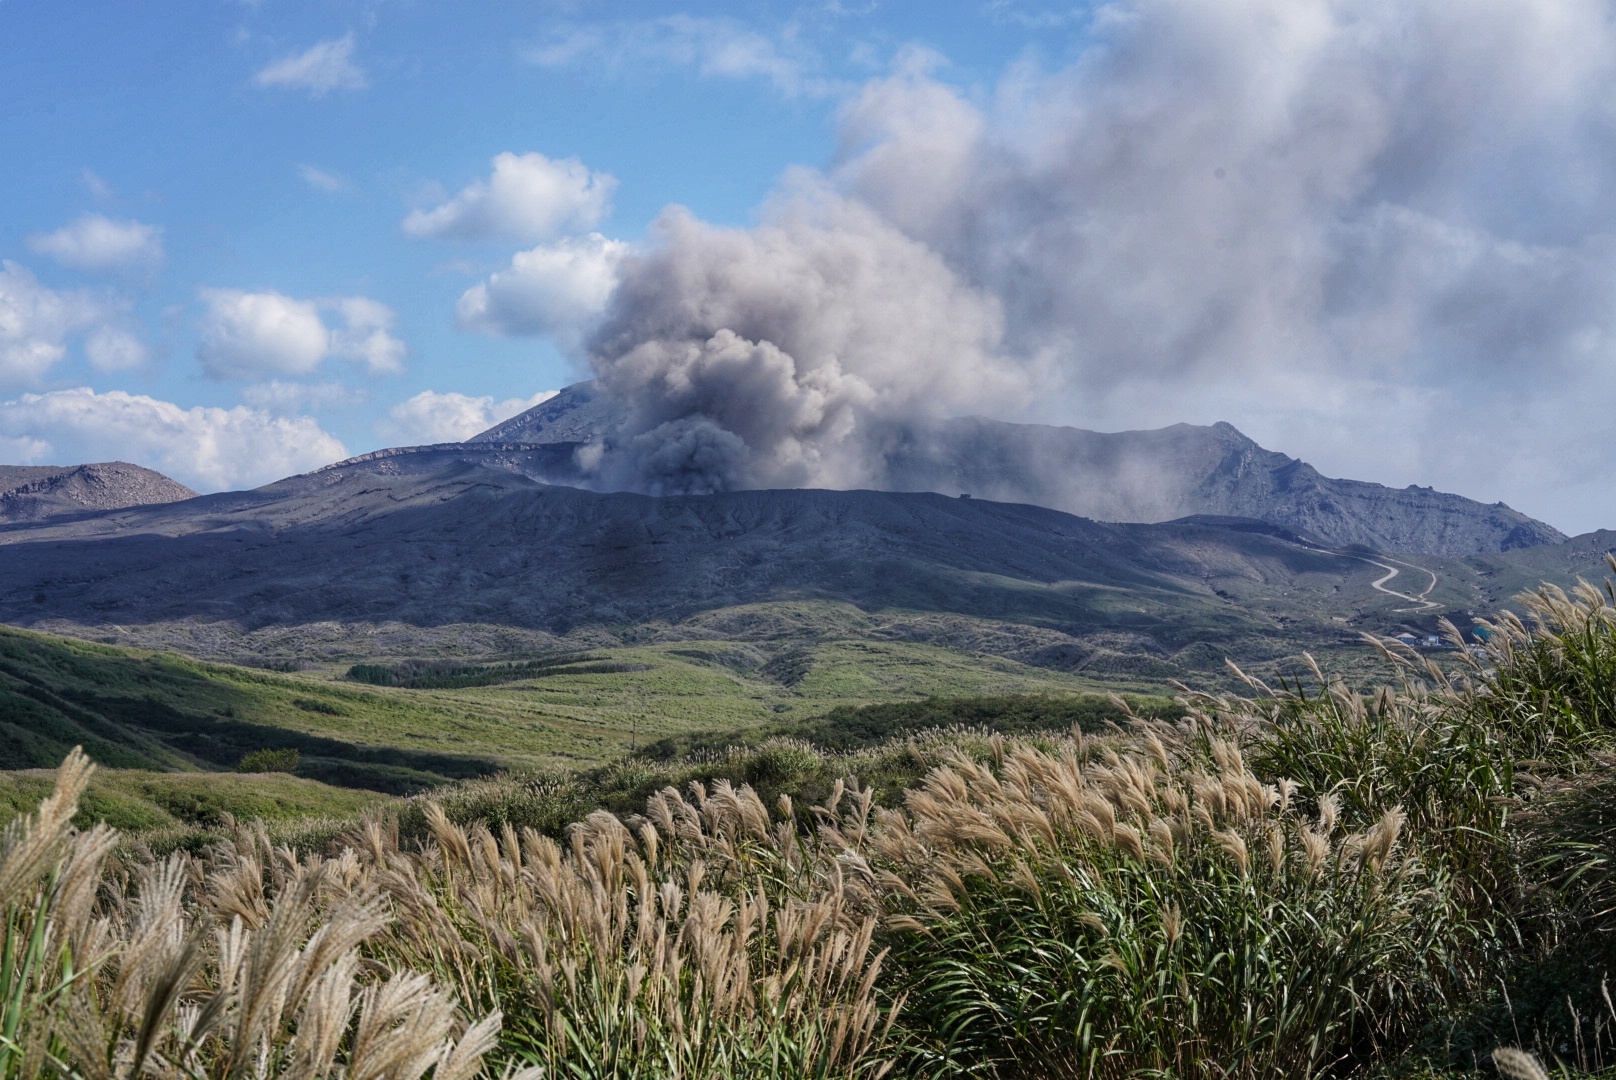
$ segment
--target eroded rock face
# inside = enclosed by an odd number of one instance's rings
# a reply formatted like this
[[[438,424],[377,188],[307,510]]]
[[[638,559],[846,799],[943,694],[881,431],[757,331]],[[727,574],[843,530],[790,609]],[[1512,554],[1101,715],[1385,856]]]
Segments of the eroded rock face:
[[[37,521],[61,515],[121,509],[138,506],[170,503],[197,497],[197,492],[160,473],[125,462],[109,462],[70,466],[0,466],[0,523]]]
[[[880,459],[872,464],[870,486],[889,491],[930,491],[948,495],[967,493],[1001,502],[1028,503],[1102,521],[1156,523],[1197,516],[1250,518],[1283,527],[1327,547],[1363,546],[1380,551],[1452,556],[1498,552],[1565,541],[1563,533],[1500,503],[1490,505],[1428,488],[1393,489],[1379,484],[1326,477],[1304,461],[1264,448],[1227,423],[1111,433],[965,417],[931,422],[898,422],[868,436]],[[477,436],[473,442],[548,445],[556,456],[548,478],[557,483],[589,484],[571,456],[577,448],[610,439],[624,420],[622,409],[585,382],[568,388],[552,399]]]

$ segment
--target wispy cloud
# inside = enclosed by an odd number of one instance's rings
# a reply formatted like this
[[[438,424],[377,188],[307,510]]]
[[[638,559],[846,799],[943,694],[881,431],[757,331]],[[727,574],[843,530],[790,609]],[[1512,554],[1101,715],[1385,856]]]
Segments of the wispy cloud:
[[[104,201],[110,199],[116,194],[111,185],[91,169],[85,168],[82,172],[82,179],[86,188],[94,198]]]
[[[837,93],[844,87],[823,75],[819,56],[790,30],[772,37],[729,19],[674,15],[655,19],[577,26],[561,30],[522,52],[526,61],[546,68],[586,68],[614,74],[654,67],[692,69],[704,77],[767,80],[786,96],[821,96]]]
[[[311,164],[304,163],[297,166],[298,175],[306,185],[315,190],[327,194],[342,194],[351,190],[351,185],[344,177]]]
[[[62,265],[77,269],[98,271],[155,265],[163,260],[162,228],[135,221],[116,221],[98,214],[86,214],[70,224],[52,232],[29,237],[27,243],[33,252],[47,256]]]
[[[359,90],[368,85],[364,70],[353,61],[354,36],[350,33],[340,38],[320,42],[304,51],[282,57],[257,72],[254,80],[260,87],[281,87],[307,90],[312,97],[321,97],[334,90]]]
[[[1091,4],[1064,5],[1051,7],[1025,3],[1020,0],[991,0],[983,7],[983,13],[994,21],[1011,24],[1034,30],[1052,30],[1088,24],[1094,20],[1097,14],[1096,6]]]

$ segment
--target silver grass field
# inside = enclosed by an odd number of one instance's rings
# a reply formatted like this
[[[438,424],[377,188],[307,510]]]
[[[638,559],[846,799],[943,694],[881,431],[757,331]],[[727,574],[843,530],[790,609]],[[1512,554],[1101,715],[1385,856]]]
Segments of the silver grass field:
[[[1363,694],[1315,669],[1307,687],[1251,685],[1245,697],[1185,693],[1182,722],[1139,719],[1102,735],[910,737],[896,749],[922,764],[922,778],[888,806],[850,774],[814,805],[720,780],[657,792],[636,816],[595,811],[554,837],[458,810],[452,793],[414,803],[421,830],[374,814],[317,843],[286,843],[255,822],[222,829],[198,850],[156,854],[138,838],[71,824],[93,767],[78,751],[61,764],[54,793],[0,836],[0,1078],[554,1078],[1167,1077],[1246,1078],[1616,1075],[1616,1016],[1605,975],[1616,966],[1616,596],[1609,585],[1525,596],[1525,617],[1500,620],[1481,656],[1454,650],[1452,671],[1406,651],[1385,653],[1392,684]],[[477,806],[498,796],[497,781],[481,783]]]

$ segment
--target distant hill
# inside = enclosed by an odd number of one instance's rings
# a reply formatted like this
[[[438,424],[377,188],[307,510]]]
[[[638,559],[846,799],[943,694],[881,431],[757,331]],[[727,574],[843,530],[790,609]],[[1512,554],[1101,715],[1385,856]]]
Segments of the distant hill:
[[[1565,541],[1563,533],[1499,503],[1489,505],[1427,488],[1392,489],[1378,484],[1326,477],[1305,462],[1262,447],[1227,423],[1204,426],[1181,424],[1157,430],[1104,433],[1074,428],[1010,423],[974,417],[895,427],[884,433],[875,486],[887,491],[931,491],[949,495],[964,493],[1004,502],[1029,503],[1103,521],[1157,523],[1194,516],[1249,518],[1280,526],[1327,547],[1364,546],[1375,550],[1449,556],[1505,551]],[[577,483],[580,479],[569,452],[590,441],[609,437],[622,423],[624,412],[586,382],[566,388],[556,397],[475,437],[474,443],[547,445],[555,457],[549,476],[558,483]]]
[[[121,461],[70,466],[0,466],[0,522],[35,521],[59,515],[119,509],[135,506],[175,502],[196,497],[197,492],[153,470]]]
[[[128,643],[159,644],[217,657],[251,655],[250,641],[314,642],[342,639],[344,655],[364,655],[367,641],[395,656],[497,652],[567,638],[579,649],[715,638],[757,644],[771,656],[802,641],[905,641],[1136,685],[1220,674],[1225,656],[1265,671],[1306,649],[1318,655],[1361,655],[1360,632],[1434,634],[1442,616],[1466,628],[1538,582],[1599,575],[1616,537],[1595,533],[1565,543],[1454,558],[1324,548],[1293,529],[1250,518],[1208,515],[1165,523],[1108,524],[1033,505],[902,492],[781,490],[663,498],[552,485],[544,481],[567,456],[566,445],[464,444],[383,451],[245,492],[0,526],[0,621]]]
[[[198,614],[260,622],[387,616],[420,625],[469,619],[554,630],[588,621],[615,624],[682,618],[708,608],[794,596],[847,598],[862,606],[901,605],[934,610],[1003,610],[1059,622],[1081,622],[1110,607],[1116,590],[1180,596],[1190,590],[1212,599],[1201,581],[1208,560],[1237,563],[1236,574],[1267,562],[1337,574],[1352,571],[1355,561],[1264,535],[1193,525],[1110,525],[1039,507],[923,494],[794,490],[661,498],[546,485],[525,472],[522,450],[467,445],[370,456],[256,489],[0,530],[0,616],[17,623],[46,610],[62,617],[141,621]],[[1043,589],[1056,581],[1100,589]]]
[[[196,662],[170,654],[144,653],[0,628],[0,769],[51,767],[77,744],[103,764],[118,768],[230,770],[248,752],[267,747],[300,750],[300,774],[334,784],[405,793],[448,779],[488,774],[500,767],[495,761],[466,747],[444,749],[421,739],[411,743],[402,733],[419,726],[430,712],[362,687],[328,685],[288,676]],[[464,715],[454,718],[462,728],[478,718]]]
[[[205,623],[251,628],[369,621],[431,627],[462,623],[521,627],[560,635],[591,626],[616,636],[748,605],[801,601],[838,603],[866,612],[905,611],[937,621],[963,617],[970,626],[937,635],[1067,671],[1098,652],[1165,656],[1201,642],[1215,668],[1223,656],[1356,642],[1352,629],[1331,622],[1320,597],[1349,613],[1353,603],[1388,606],[1369,583],[1383,571],[1362,559],[1294,541],[1261,523],[1106,524],[1040,507],[918,493],[794,490],[661,498],[547,485],[539,477],[555,462],[548,449],[466,444],[371,455],[254,490],[0,528],[0,621],[41,627]],[[990,632],[1012,644],[980,644]]]

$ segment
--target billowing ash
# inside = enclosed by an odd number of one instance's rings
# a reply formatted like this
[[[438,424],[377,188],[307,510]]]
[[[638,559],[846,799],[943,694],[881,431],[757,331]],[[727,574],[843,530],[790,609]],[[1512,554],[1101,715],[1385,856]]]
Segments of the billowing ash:
[[[616,290],[586,352],[603,386],[632,413],[628,429],[590,458],[600,483],[656,491],[705,491],[738,486],[871,483],[884,434],[932,415],[977,412],[1109,428],[1229,419],[1265,443],[1301,453],[1335,474],[1438,484],[1542,512],[1583,503],[1570,478],[1613,475],[1616,444],[1582,434],[1605,427],[1616,381],[1616,155],[1616,31],[1605,0],[1243,0],[1125,0],[1097,7],[1080,55],[1057,71],[1023,62],[988,92],[969,96],[940,79],[930,58],[911,52],[844,103],[841,152],[826,172],[792,176],[758,227],[734,231],[669,211],[642,253],[622,260]]]
[[[972,402],[1013,400],[1024,388],[1024,373],[996,351],[1003,330],[998,301],[961,283],[939,256],[855,204],[823,192],[805,192],[780,205],[767,225],[745,231],[712,227],[678,210],[663,215],[650,253],[626,261],[604,324],[595,336],[590,355],[601,387],[629,407],[628,423],[595,459],[603,483],[661,493],[690,493],[751,487],[851,486],[870,481],[870,440],[893,418],[933,414]]]

